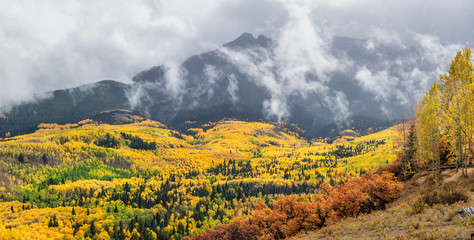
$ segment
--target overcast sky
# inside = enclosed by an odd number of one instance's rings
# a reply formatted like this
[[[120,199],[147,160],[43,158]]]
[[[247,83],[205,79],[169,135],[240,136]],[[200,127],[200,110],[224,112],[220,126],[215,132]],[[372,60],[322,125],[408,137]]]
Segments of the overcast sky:
[[[218,45],[231,41],[244,32],[249,32],[255,35],[263,34],[277,39],[282,30],[291,28],[292,11],[297,6],[310,16],[312,23],[300,27],[313,28],[307,30],[330,36],[339,35],[365,39],[372,34],[382,32],[408,43],[415,34],[431,36],[442,44],[460,44],[473,47],[474,28],[470,25],[474,22],[474,0],[418,0],[335,0],[325,1],[271,0],[204,0],[198,1],[186,0],[139,0],[135,1],[121,0],[74,0],[64,1],[42,0],[0,0],[0,103],[0,107],[13,101],[28,99],[33,94],[60,88],[68,88],[105,79],[114,79],[127,83],[139,71],[161,64],[179,64],[189,56],[214,49]]]

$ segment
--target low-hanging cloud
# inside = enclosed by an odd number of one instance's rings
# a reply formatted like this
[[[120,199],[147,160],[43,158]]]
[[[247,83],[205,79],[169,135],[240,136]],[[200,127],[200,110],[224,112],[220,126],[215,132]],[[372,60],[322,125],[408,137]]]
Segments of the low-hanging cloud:
[[[366,90],[377,95],[374,97],[378,100],[387,100],[391,94],[392,90],[396,88],[399,83],[399,79],[389,75],[389,73],[385,70],[380,71],[373,74],[367,67],[364,66],[358,70],[355,76],[355,79],[358,80],[362,87]]]
[[[185,81],[184,77],[186,74],[185,70],[182,68],[177,64],[170,64],[172,65],[168,65],[168,69],[166,73],[165,78],[166,82],[165,87],[166,92],[177,101],[180,102],[184,89]]]
[[[456,52],[462,49],[462,45],[458,44],[441,44],[438,37],[416,33],[411,33],[410,38],[403,42],[401,36],[395,32],[388,32],[382,29],[377,28],[372,31],[366,42],[366,49],[370,52],[377,54],[383,52],[384,49],[393,49],[402,50],[402,54],[396,54],[385,56],[380,56],[376,64],[370,66],[362,65],[358,65],[355,78],[364,90],[370,93],[378,100],[382,103],[381,110],[389,117],[391,113],[387,105],[392,101],[396,101],[408,107],[415,104],[429,86],[441,73],[446,71],[450,60]]]
[[[207,93],[208,95],[208,101],[214,94],[214,88],[211,87],[216,83],[217,79],[218,81],[219,74],[214,66],[210,65],[206,65],[204,69],[204,73],[206,77],[208,80],[208,86],[206,86],[208,89]]]
[[[350,113],[344,93],[338,92],[331,93],[326,83],[330,80],[327,75],[347,66],[348,62],[334,57],[330,53],[331,33],[322,31],[321,27],[317,26],[311,21],[310,2],[282,2],[288,12],[288,21],[278,32],[274,48],[268,49],[262,47],[243,50],[234,50],[227,48],[219,49],[223,56],[235,65],[253,81],[258,85],[263,87],[270,93],[270,98],[263,101],[263,111],[268,118],[275,118],[279,121],[287,119],[290,115],[290,107],[288,103],[288,98],[293,95],[298,95],[304,98],[307,94],[316,93],[322,95],[325,104],[330,107],[338,120],[346,118]]]
[[[235,76],[234,74],[231,74],[228,79],[229,80],[229,84],[228,85],[227,90],[230,96],[232,101],[235,104],[238,100],[239,102],[239,97],[238,93],[239,89],[238,85],[238,81]]]
[[[366,48],[370,51],[376,51],[378,48],[383,47],[395,47],[399,49],[406,49],[407,47],[403,42],[403,41],[399,35],[394,31],[389,32],[383,29],[379,28],[375,28],[371,30],[370,30],[367,37]]]
[[[334,120],[342,121],[351,115],[350,103],[343,92],[332,90],[329,86],[335,72],[340,72],[349,75],[360,85],[362,89],[372,94],[375,99],[380,102],[380,110],[388,117],[394,117],[389,106],[393,100],[407,107],[414,104],[432,81],[445,67],[449,60],[450,54],[456,50],[461,45],[450,44],[442,45],[437,37],[413,33],[408,40],[394,30],[388,31],[378,27],[372,28],[369,32],[365,41],[365,47],[368,53],[380,57],[376,64],[367,66],[361,63],[347,59],[344,55],[334,56],[330,51],[333,34],[326,26],[314,23],[311,10],[313,6],[311,1],[300,1],[292,2],[280,1],[287,14],[287,20],[277,31],[274,35],[275,43],[271,50],[262,47],[242,50],[222,47],[217,52],[236,66],[254,82],[268,91],[270,97],[263,102],[263,112],[269,119],[284,120],[290,117],[289,97],[294,96],[300,96],[304,98],[309,94],[319,94],[321,101],[317,105],[323,105],[332,111]],[[214,90],[211,86],[223,75],[213,65],[207,65],[204,70],[209,89],[199,89],[207,92],[208,98],[212,97]],[[177,97],[181,94],[184,83],[183,74],[178,74],[173,78],[168,77],[167,90]],[[238,101],[237,91],[238,87],[237,80],[233,77],[228,76],[229,82],[227,90],[233,102]],[[394,49],[405,54],[390,56],[379,55],[386,49]],[[425,68],[411,67],[416,65],[419,60],[427,62]],[[418,53],[412,55],[410,47],[414,48]]]

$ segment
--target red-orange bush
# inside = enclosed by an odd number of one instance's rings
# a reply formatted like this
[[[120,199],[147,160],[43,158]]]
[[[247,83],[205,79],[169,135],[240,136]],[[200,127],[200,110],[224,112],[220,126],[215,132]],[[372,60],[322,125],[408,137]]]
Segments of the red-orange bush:
[[[336,222],[342,218],[369,212],[373,210],[384,209],[387,203],[393,200],[403,187],[402,183],[395,181],[392,174],[373,174],[369,172],[356,179],[349,180],[337,188],[331,188],[324,184],[322,187],[325,193],[315,195],[313,201],[307,201],[304,197],[295,195],[287,196],[276,201],[273,205],[273,210],[264,204],[258,205],[255,211],[252,219],[245,220],[239,219],[236,220],[224,228],[219,228],[185,239],[192,239],[196,240],[207,239],[220,239],[224,240],[233,239],[283,239],[301,232],[299,231],[318,229],[326,225]]]
[[[365,206],[364,212],[369,212],[375,210],[385,209],[387,203],[388,203],[395,199],[400,191],[403,190],[403,183],[395,181],[393,175],[389,174],[373,174],[369,172],[361,176],[361,178],[356,180],[360,186],[363,192],[367,193],[370,197],[370,201]]]
[[[352,179],[342,186],[338,188],[334,188],[329,194],[332,200],[330,204],[333,211],[331,218],[333,222],[345,217],[355,216],[363,213],[367,213],[374,210],[384,209],[387,203],[393,200],[396,196],[403,188],[403,184],[394,180],[392,174],[373,174],[369,172],[356,179]]]
[[[258,226],[262,234],[262,239],[282,239],[296,234],[304,230],[311,230],[323,226],[328,215],[328,208],[324,205],[322,201],[316,201],[310,202],[304,199],[303,197],[295,195],[291,195],[280,199],[273,204],[273,210],[263,205],[259,205],[255,211],[253,218],[252,223]]]
[[[384,166],[378,168],[376,172],[377,174],[388,173],[392,173],[398,180],[402,180],[403,178],[403,164],[401,160],[400,159],[399,153],[397,156],[397,159],[391,164]]]
[[[359,214],[367,203],[370,202],[369,195],[362,190],[356,181],[352,180],[338,188],[335,188],[328,194],[327,203],[330,207],[332,209],[332,213],[330,218],[331,222],[335,222],[344,217],[355,216]]]

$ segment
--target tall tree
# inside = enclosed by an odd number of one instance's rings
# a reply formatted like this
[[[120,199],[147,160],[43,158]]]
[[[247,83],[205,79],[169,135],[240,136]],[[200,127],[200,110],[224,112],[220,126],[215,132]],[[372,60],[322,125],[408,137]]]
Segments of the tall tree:
[[[440,75],[440,79],[442,83],[441,91],[442,95],[442,104],[441,106],[445,133],[447,141],[453,146],[453,151],[457,157],[456,164],[461,167],[463,176],[467,176],[467,164],[468,158],[474,144],[473,133],[474,110],[473,79],[472,49],[464,47],[463,51],[457,53],[450,66],[447,74]]]
[[[25,162],[25,157],[23,153],[20,153],[17,158],[18,162],[23,163]]]
[[[426,164],[432,163],[433,177],[435,177],[436,173],[440,171],[439,143],[440,137],[440,98],[438,84],[435,82],[431,88],[422,99],[417,109],[417,122],[419,149],[420,158],[424,159]]]
[[[400,116],[396,123],[395,130],[395,135],[393,143],[395,149],[397,152],[400,148],[402,151],[397,154],[397,158],[402,164],[402,174],[404,179],[408,179],[413,176],[416,172],[419,164],[416,161],[417,136],[416,135],[416,112],[411,113],[406,115],[404,114]]]

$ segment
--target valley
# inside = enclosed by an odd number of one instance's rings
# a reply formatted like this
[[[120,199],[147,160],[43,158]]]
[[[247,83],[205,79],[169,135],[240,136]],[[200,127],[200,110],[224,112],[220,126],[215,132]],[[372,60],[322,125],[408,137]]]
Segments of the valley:
[[[282,124],[228,120],[205,124],[199,128],[190,128],[185,134],[175,131],[158,122],[134,114],[130,111],[118,110],[107,113],[114,119],[125,119],[130,123],[116,125],[87,120],[68,125],[42,124],[36,132],[4,139],[0,141],[1,177],[1,201],[0,238],[20,239],[28,234],[38,239],[92,237],[100,239],[111,237],[118,239],[140,236],[144,239],[178,239],[187,235],[193,235],[222,224],[230,223],[236,217],[249,218],[259,203],[271,204],[282,196],[293,194],[310,197],[324,183],[335,187],[348,179],[391,163],[396,156],[393,148],[394,130],[390,129],[361,137],[349,133],[332,143],[325,143],[324,139],[308,141],[292,131],[296,126],[286,123]]]

